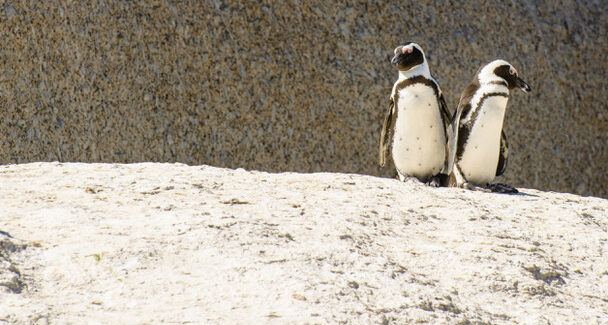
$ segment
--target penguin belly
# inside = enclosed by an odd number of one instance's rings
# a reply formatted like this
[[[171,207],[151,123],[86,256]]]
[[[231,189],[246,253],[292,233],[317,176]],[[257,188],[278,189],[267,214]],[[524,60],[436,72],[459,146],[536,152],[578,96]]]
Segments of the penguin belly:
[[[477,185],[485,185],[493,181],[495,177],[497,168],[500,150],[500,139],[505,111],[507,102],[507,97],[501,96],[488,97],[483,103],[483,106],[479,108],[479,113],[474,121],[463,151],[462,155],[458,162],[458,166],[464,178],[470,183]]]
[[[420,84],[416,84],[407,87],[399,92],[396,105],[397,113],[397,118],[395,122],[392,149],[392,155],[396,169],[403,176],[414,176],[423,181],[439,173],[443,168],[445,159],[446,141],[444,127],[440,112],[438,101],[433,88]]]

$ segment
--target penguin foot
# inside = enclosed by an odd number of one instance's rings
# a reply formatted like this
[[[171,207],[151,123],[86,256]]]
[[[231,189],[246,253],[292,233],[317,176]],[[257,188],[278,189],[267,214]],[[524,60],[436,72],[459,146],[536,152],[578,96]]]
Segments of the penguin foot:
[[[492,192],[491,189],[475,185],[472,184],[468,182],[466,182],[462,184],[462,188],[465,188],[470,190],[486,192],[488,193]]]
[[[439,187],[441,185],[440,180],[438,176],[433,176],[435,177],[431,177],[425,184],[432,187]]]
[[[403,175],[399,173],[398,173],[396,177],[399,181],[403,182],[407,182],[411,181],[421,183],[421,181],[417,178],[415,176],[411,176]]]
[[[488,187],[491,191],[495,193],[514,194],[519,193],[519,192],[515,187],[505,184],[499,183],[495,183],[493,184],[489,184]]]
[[[417,177],[413,176],[408,176],[402,181],[405,182],[412,182],[420,184],[422,183]]]
[[[436,187],[447,186],[448,184],[448,175],[442,174],[437,174],[429,179],[426,183],[426,185],[428,185],[432,187]]]

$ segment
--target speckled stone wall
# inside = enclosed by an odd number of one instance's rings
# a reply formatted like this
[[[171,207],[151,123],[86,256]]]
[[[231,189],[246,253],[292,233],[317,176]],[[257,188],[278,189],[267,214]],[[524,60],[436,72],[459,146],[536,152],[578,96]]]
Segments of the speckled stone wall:
[[[0,163],[48,161],[121,162],[168,161],[270,171],[333,171],[392,176],[391,168],[380,169],[377,164],[378,137],[390,90],[397,76],[385,59],[396,45],[407,40],[416,41],[425,48],[432,72],[440,83],[451,109],[455,109],[461,92],[480,65],[499,57],[510,61],[534,90],[529,95],[516,91],[509,102],[505,125],[512,153],[506,175],[498,180],[514,185],[608,197],[608,111],[607,107],[608,1],[545,1],[499,2],[490,6],[484,2],[386,1],[347,1],[339,4],[327,1],[236,1],[230,4],[206,1],[23,1],[0,1]]]

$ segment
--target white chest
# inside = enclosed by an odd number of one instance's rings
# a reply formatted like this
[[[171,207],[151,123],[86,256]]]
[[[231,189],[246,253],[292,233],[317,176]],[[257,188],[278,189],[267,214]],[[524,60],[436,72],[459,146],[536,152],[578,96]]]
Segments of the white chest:
[[[498,163],[500,148],[500,139],[505,111],[508,98],[503,96],[493,96],[485,99],[478,113],[468,137],[463,153],[458,163],[458,165],[464,177],[468,182],[479,185],[485,185],[489,183],[494,179]]]
[[[401,90],[396,97],[397,118],[393,137],[392,154],[395,165],[399,173],[403,175],[413,176],[423,179],[436,175],[443,169],[445,158],[445,147],[446,143],[444,127],[440,112],[439,105],[434,91],[431,87],[421,84],[415,84]]]

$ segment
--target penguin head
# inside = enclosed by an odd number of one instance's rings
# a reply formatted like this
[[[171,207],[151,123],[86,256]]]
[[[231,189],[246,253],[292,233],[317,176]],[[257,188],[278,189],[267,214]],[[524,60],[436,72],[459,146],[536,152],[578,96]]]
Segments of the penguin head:
[[[404,72],[410,70],[415,67],[425,64],[425,58],[424,53],[422,49],[418,44],[411,42],[407,42],[398,46],[394,50],[394,55],[390,59],[391,64],[398,70]]]
[[[509,89],[520,88],[522,91],[527,92],[531,91],[531,87],[518,76],[518,72],[512,65],[505,61],[499,59],[488,64],[481,69],[478,75],[479,80],[481,84],[496,82],[504,82]]]

